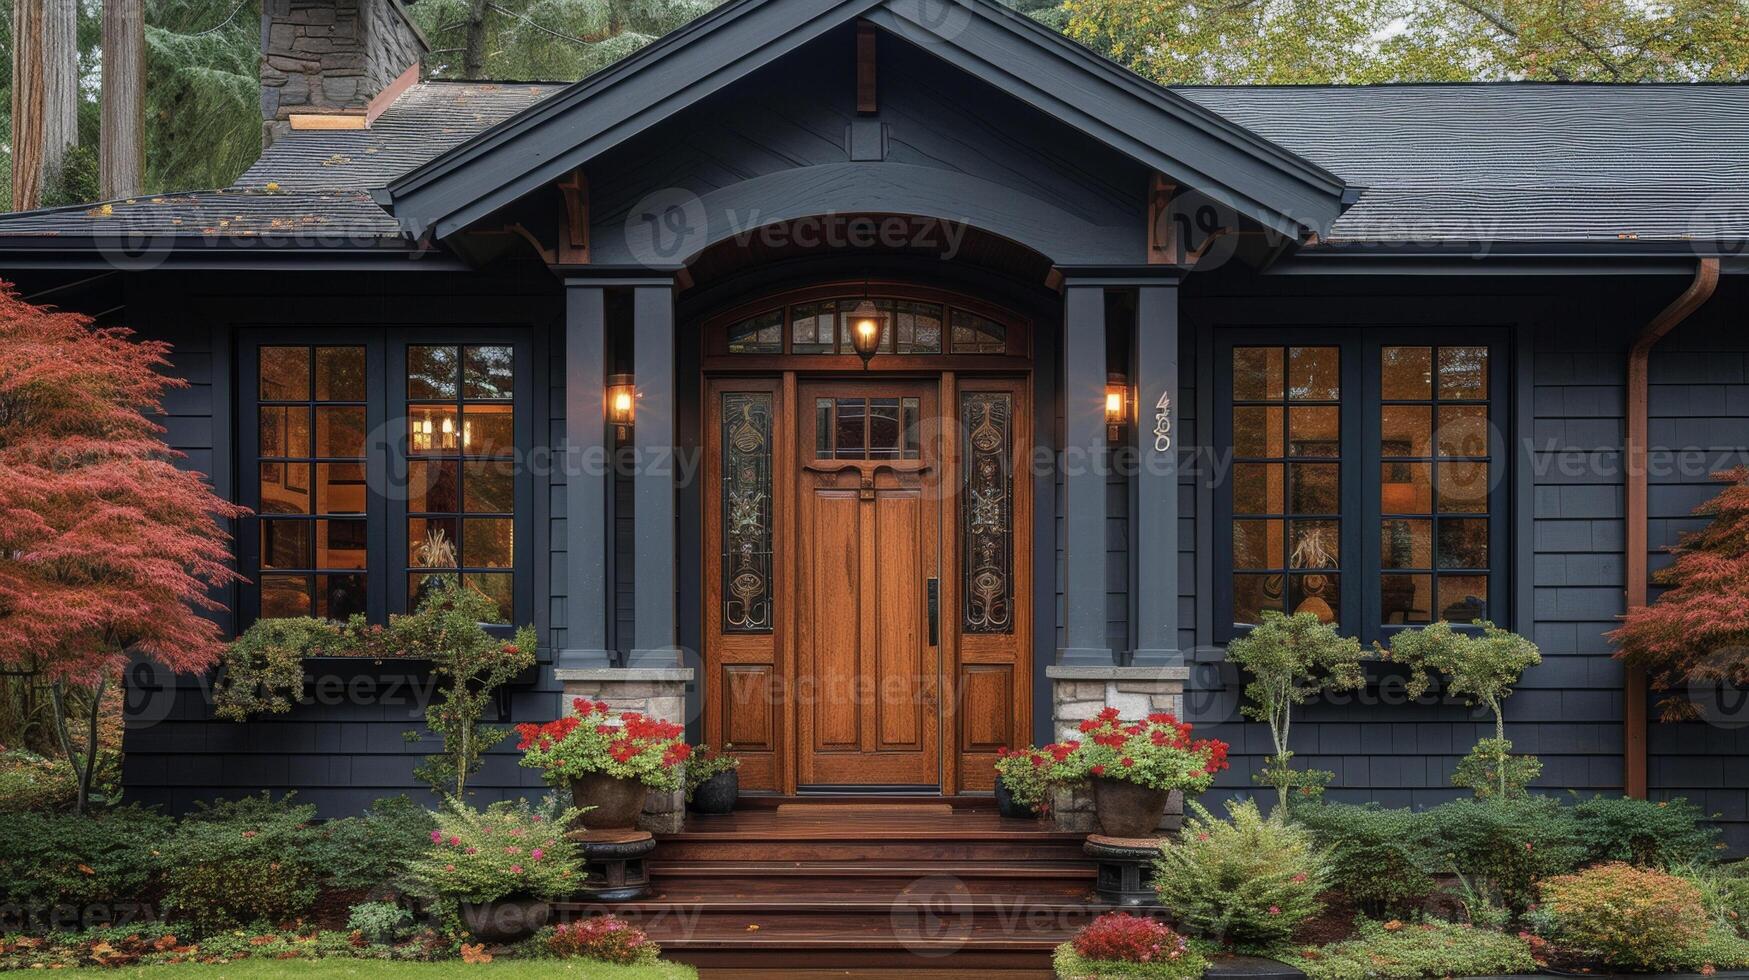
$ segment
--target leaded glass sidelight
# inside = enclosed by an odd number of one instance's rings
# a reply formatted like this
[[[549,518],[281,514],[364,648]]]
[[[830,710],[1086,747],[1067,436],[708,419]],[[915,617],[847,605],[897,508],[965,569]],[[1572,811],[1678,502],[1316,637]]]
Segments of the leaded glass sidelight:
[[[967,435],[967,450],[964,455],[966,488],[962,498],[964,537],[964,630],[969,633],[1009,633],[1013,631],[1012,516],[1012,395],[1002,392],[977,392],[962,395],[962,426]]]
[[[724,633],[770,633],[773,621],[772,570],[772,394],[763,392],[734,392],[722,394],[721,416],[723,456],[722,497],[722,612]]]

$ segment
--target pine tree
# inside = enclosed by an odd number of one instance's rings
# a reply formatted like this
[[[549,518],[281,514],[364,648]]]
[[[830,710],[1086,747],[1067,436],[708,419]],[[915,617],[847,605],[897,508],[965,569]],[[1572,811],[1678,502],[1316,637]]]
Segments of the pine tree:
[[[440,78],[483,78],[513,80],[575,80],[597,71],[717,6],[720,0],[423,0],[410,9],[432,44],[428,74]],[[482,16],[474,30],[476,11]],[[478,52],[476,65],[469,51]]]
[[[1675,550],[1675,561],[1655,575],[1655,583],[1668,588],[1651,604],[1629,609],[1622,626],[1606,635],[1618,646],[1617,657],[1646,671],[1652,686],[1670,692],[1659,704],[1666,719],[1695,718],[1698,706],[1677,692],[1692,685],[1749,686],[1749,467],[1739,467],[1714,475],[1728,485],[1719,495],[1696,510],[1696,515],[1712,518],[1706,528],[1685,536]]]

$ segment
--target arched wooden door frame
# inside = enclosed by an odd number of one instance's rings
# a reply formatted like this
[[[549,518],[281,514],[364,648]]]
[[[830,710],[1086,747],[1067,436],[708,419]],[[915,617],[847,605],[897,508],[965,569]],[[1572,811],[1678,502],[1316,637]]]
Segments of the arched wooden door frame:
[[[804,383],[829,379],[927,379],[936,383],[940,417],[955,422],[940,427],[939,464],[950,491],[941,494],[940,659],[944,695],[939,702],[940,792],[948,796],[990,790],[997,749],[1029,742],[1032,733],[1034,596],[1032,446],[1034,382],[1031,320],[976,297],[893,281],[824,284],[766,295],[701,320],[701,415],[704,452],[701,494],[701,683],[704,739],[716,746],[732,741],[744,760],[741,779],[749,791],[793,795],[805,788],[797,772],[798,704],[793,696],[799,664],[794,596],[799,572],[796,521],[801,452],[798,442],[798,390]],[[968,310],[1004,326],[1008,343],[1002,354],[952,354],[944,315],[942,354],[878,354],[865,369],[855,354],[790,354],[791,305],[865,295],[940,304],[945,308]],[[966,630],[966,485],[969,475],[966,410],[1006,404],[1000,460],[1005,492],[1010,631],[993,633]],[[726,629],[723,603],[733,576],[724,568],[725,446],[731,437],[750,445],[762,433],[768,453],[771,617],[769,633]],[[725,337],[728,326],[777,307],[782,309],[782,353],[728,353]],[[753,429],[746,429],[748,404],[754,406]],[[769,407],[768,422],[757,420],[761,405]]]

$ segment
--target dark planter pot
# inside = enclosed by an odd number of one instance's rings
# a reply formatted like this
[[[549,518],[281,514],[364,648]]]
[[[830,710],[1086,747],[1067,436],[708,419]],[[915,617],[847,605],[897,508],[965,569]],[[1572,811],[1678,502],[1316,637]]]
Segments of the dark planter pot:
[[[1007,818],[1032,818],[1037,816],[1036,812],[1030,808],[1019,804],[1001,778],[997,777],[994,787],[994,794],[1000,816]]]
[[[1095,778],[1093,784],[1097,819],[1105,836],[1117,838],[1150,838],[1155,836],[1169,800],[1169,791],[1149,789],[1138,784],[1104,778]]]
[[[585,829],[595,830],[634,828],[643,809],[649,788],[637,781],[616,778],[602,773],[590,773],[570,780],[574,804],[585,811],[578,820]]]
[[[739,788],[738,771],[732,769],[710,776],[694,790],[690,808],[696,813],[714,815],[719,815],[731,813],[737,801]]]
[[[550,918],[551,910],[549,903],[544,900],[526,897],[508,897],[497,901],[482,903],[462,903],[460,909],[463,923],[475,937],[483,942],[499,944],[516,942],[529,937],[546,925]]]

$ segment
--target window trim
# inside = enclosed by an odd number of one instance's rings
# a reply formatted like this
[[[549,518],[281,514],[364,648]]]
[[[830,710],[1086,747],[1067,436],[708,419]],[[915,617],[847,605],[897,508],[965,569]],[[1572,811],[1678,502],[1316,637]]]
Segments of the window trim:
[[[1221,327],[1213,333],[1212,444],[1222,455],[1217,481],[1212,482],[1211,639],[1222,645],[1249,629],[1233,623],[1232,484],[1233,460],[1233,349],[1252,346],[1334,346],[1342,350],[1341,454],[1341,596],[1338,621],[1343,632],[1370,643],[1416,625],[1381,623],[1379,591],[1382,573],[1379,473],[1383,458],[1379,450],[1381,381],[1377,358],[1385,346],[1488,346],[1490,354],[1489,375],[1490,467],[1496,467],[1488,497],[1489,541],[1489,618],[1508,626],[1513,599],[1512,506],[1518,461],[1509,437],[1515,421],[1511,334],[1502,327],[1435,326],[1375,327]]]
[[[534,444],[537,382],[545,377],[536,359],[532,332],[523,326],[405,326],[337,331],[291,326],[240,326],[235,352],[238,382],[236,394],[238,502],[250,509],[250,514],[238,520],[236,551],[239,571],[249,580],[238,587],[235,608],[239,632],[260,618],[260,495],[258,475],[260,399],[259,394],[259,348],[278,346],[363,346],[366,350],[366,426],[367,617],[374,623],[385,623],[390,614],[402,610],[407,596],[406,556],[408,503],[405,491],[408,469],[406,425],[388,429],[391,407],[407,403],[406,350],[408,346],[460,344],[512,346],[517,366],[512,398],[517,465],[512,570],[514,578],[511,624],[487,626],[490,633],[508,635],[517,625],[536,621],[537,591],[533,549],[537,494],[547,484],[529,469]],[[369,488],[391,488],[387,494]]]

